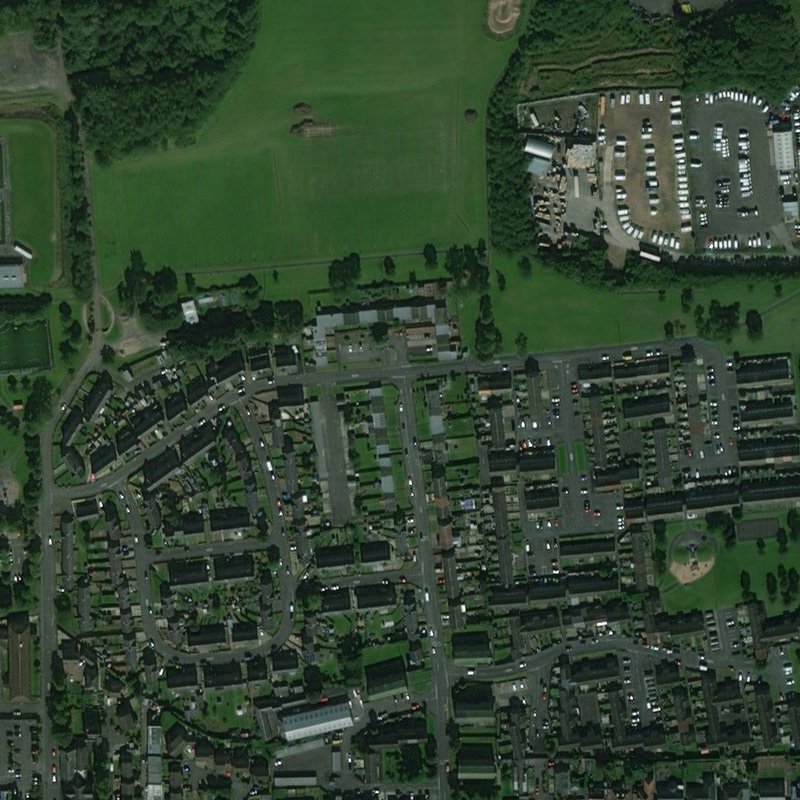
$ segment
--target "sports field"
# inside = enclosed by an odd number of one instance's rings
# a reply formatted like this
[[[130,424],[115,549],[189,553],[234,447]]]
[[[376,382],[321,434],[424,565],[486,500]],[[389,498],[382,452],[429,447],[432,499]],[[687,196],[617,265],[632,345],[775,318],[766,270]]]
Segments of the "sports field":
[[[107,168],[93,169],[95,220],[104,286],[115,286],[130,248],[140,248],[149,264],[167,263],[177,269],[329,258],[355,250],[364,254],[421,250],[427,240],[443,246],[486,236],[485,198],[484,112],[490,88],[505,64],[515,40],[496,42],[485,33],[486,0],[349,0],[345,3],[315,0],[293,3],[264,0],[258,42],[242,75],[190,147],[134,157]],[[324,135],[302,137],[290,135],[291,126],[312,118]],[[480,111],[477,122],[466,122],[463,112],[470,107]],[[302,103],[310,107],[298,113],[292,107]]]
[[[35,288],[48,283],[53,275],[56,246],[55,189],[55,150],[52,133],[49,127],[37,120],[0,118],[0,137],[5,139],[8,147],[9,185],[11,204],[11,236],[32,247],[35,257],[28,268],[28,283]]]
[[[0,372],[38,368],[49,368],[51,364],[49,325],[46,319],[16,324],[8,322],[0,326]]]

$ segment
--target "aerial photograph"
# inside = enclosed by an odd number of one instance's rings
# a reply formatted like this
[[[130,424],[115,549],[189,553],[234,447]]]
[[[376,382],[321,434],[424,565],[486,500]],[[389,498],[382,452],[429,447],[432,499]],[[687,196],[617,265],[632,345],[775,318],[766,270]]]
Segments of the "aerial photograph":
[[[800,0],[0,0],[0,800],[800,800]]]

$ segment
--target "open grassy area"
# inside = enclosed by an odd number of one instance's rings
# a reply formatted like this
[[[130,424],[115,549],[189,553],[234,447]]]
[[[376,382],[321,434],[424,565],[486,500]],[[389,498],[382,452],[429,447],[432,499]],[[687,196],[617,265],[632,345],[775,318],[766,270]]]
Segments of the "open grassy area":
[[[51,364],[50,341],[49,327],[46,319],[33,320],[35,321],[15,323],[8,322],[0,327],[0,372],[34,369],[49,368]]]
[[[335,257],[353,250],[365,253],[420,251],[427,240],[444,245],[486,236],[483,114],[491,85],[502,69],[515,42],[491,40],[484,32],[485,0],[407,0],[356,0],[343,4],[312,0],[298,4],[263,1],[261,27],[255,48],[242,75],[190,147],[142,155],[93,172],[96,226],[104,285],[114,285],[130,248],[140,248],[149,264],[168,263],[177,269]],[[290,127],[305,118],[331,126],[334,136],[290,136]],[[463,112],[470,107],[480,111],[477,123],[466,122]],[[310,112],[292,112],[298,103],[310,104]]]
[[[751,578],[751,588],[757,597],[765,603],[768,612],[773,614],[785,610],[779,596],[774,601],[768,598],[766,586],[766,574],[770,571],[777,574],[778,563],[788,564],[797,559],[798,545],[790,542],[788,552],[782,555],[778,551],[778,545],[774,539],[767,542],[764,553],[760,555],[755,541],[738,542],[733,548],[726,548],[719,533],[716,537],[718,549],[715,565],[708,574],[694,582],[685,586],[680,585],[670,573],[666,573],[659,585],[663,604],[666,611],[673,612],[697,608],[702,610],[734,605],[742,600],[740,574],[742,570],[748,571]]]
[[[51,129],[45,124],[36,120],[16,119],[0,119],[0,137],[5,139],[8,150],[9,184],[11,208],[11,236],[32,248],[35,256],[28,268],[30,286],[39,287],[51,281],[53,275],[56,252],[55,166],[55,148]]]
[[[495,255],[492,261],[493,270],[500,270],[507,278],[507,289],[501,293],[493,279],[491,291],[495,321],[503,335],[503,351],[514,352],[514,339],[520,331],[528,336],[528,349],[533,353],[652,340],[663,340],[665,320],[681,320],[686,327],[685,334],[695,334],[693,311],[682,313],[680,305],[680,285],[669,289],[661,301],[657,290],[637,289],[612,292],[582,285],[549,269],[537,267],[529,278],[520,274],[515,261],[503,255]],[[769,281],[728,280],[694,287],[694,304],[707,306],[713,298],[725,303],[741,302],[741,328],[730,344],[720,343],[725,351],[738,350],[744,354],[786,350],[800,353],[800,279],[782,280],[782,296],[777,298],[773,283]],[[458,311],[465,341],[472,346],[478,305],[478,295],[463,295],[453,299],[453,307]],[[749,340],[744,323],[745,312],[754,307],[763,314],[764,334],[760,340]]]

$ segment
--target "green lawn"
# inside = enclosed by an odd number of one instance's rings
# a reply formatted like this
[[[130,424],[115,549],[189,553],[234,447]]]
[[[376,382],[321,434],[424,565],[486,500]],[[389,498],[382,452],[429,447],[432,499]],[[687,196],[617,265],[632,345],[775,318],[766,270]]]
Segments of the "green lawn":
[[[48,322],[45,318],[33,321],[16,323],[7,322],[0,327],[0,371],[7,372],[21,369],[25,370],[35,368],[47,368],[51,367],[50,338]]]
[[[29,285],[36,287],[49,283],[53,275],[56,255],[55,178],[55,150],[52,132],[46,124],[36,120],[16,119],[0,119],[0,135],[6,142],[8,149],[9,183],[11,210],[11,235],[33,249],[35,256],[29,266]]]
[[[734,605],[743,599],[740,584],[740,572],[747,569],[751,578],[751,589],[766,605],[768,613],[774,614],[784,610],[779,595],[773,602],[768,598],[766,586],[766,575],[770,570],[777,575],[777,565],[782,562],[788,565],[797,561],[800,545],[790,542],[788,553],[779,555],[777,543],[774,539],[767,541],[764,554],[759,554],[755,541],[739,542],[732,548],[726,548],[721,536],[717,534],[718,555],[714,566],[708,574],[686,586],[681,586],[669,572],[665,575],[659,586],[665,611],[673,612],[696,608],[704,610]]]
[[[681,320],[686,327],[685,335],[695,334],[693,310],[686,314],[680,308],[680,286],[668,289],[662,302],[656,290],[634,289],[611,292],[582,285],[551,270],[537,266],[527,279],[519,273],[515,260],[497,253],[492,260],[492,267],[506,275],[507,287],[503,293],[498,290],[496,281],[492,279],[491,290],[495,320],[503,335],[503,351],[512,353],[517,333],[524,332],[528,337],[529,352],[539,352],[663,339],[665,320]],[[708,305],[713,298],[725,303],[739,301],[741,305],[741,328],[730,344],[720,343],[726,352],[760,353],[778,350],[800,351],[800,304],[794,294],[800,295],[800,278],[782,280],[782,296],[777,298],[772,281],[727,280],[694,288],[694,304]],[[464,295],[454,299],[453,304],[459,315],[465,342],[473,346],[478,295]],[[755,341],[748,338],[743,317],[751,307],[763,312],[764,338]]]
[[[419,251],[427,240],[445,246],[454,241],[471,241],[486,235],[485,196],[484,113],[490,88],[504,66],[515,42],[491,40],[484,32],[486,0],[406,0],[352,0],[346,3],[310,0],[299,3],[263,2],[262,24],[254,50],[242,75],[197,136],[196,145],[132,157],[107,168],[93,168],[95,220],[104,286],[115,285],[129,249],[140,248],[149,264],[167,263],[178,269],[329,258],[355,250],[362,253]],[[315,121],[336,126],[334,136],[304,138],[291,136],[288,129],[303,118],[291,109],[297,103],[310,103]],[[481,115],[477,123],[465,122],[464,110],[476,107]]]

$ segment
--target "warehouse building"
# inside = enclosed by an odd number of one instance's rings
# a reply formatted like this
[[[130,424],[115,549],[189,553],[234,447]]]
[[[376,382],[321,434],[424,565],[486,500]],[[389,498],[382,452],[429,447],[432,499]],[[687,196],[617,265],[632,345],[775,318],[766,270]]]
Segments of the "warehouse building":
[[[305,707],[282,714],[280,720],[284,738],[289,742],[319,737],[326,734],[352,727],[353,721],[350,705],[345,696],[337,699],[333,699],[326,704],[314,707]]]
[[[550,167],[555,151],[555,145],[543,140],[529,136],[526,141],[524,149],[525,154],[531,157],[527,168],[527,172],[536,176],[544,175]]]

